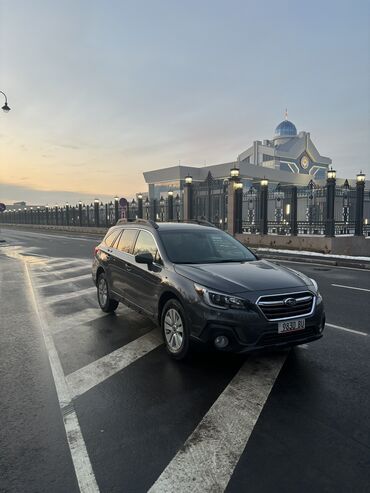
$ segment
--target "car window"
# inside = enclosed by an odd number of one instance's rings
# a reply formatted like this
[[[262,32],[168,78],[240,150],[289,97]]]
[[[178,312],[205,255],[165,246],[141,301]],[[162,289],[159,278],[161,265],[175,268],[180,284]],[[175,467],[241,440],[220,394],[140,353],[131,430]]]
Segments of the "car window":
[[[122,234],[119,240],[117,248],[119,250],[126,253],[132,253],[134,242],[135,239],[137,234],[137,230],[135,229],[125,229]]]
[[[215,228],[206,228],[208,229],[188,230],[165,230],[159,233],[166,252],[170,260],[175,263],[211,263],[234,262],[243,262],[256,260],[255,255],[246,247],[229,235]]]
[[[120,230],[115,230],[111,232],[108,231],[108,232],[103,240],[102,244],[108,247],[111,247],[113,244],[118,235],[119,231]]]
[[[155,241],[152,235],[146,231],[141,230],[139,234],[135,246],[134,251],[134,255],[145,253],[151,253],[156,263],[162,263]]]

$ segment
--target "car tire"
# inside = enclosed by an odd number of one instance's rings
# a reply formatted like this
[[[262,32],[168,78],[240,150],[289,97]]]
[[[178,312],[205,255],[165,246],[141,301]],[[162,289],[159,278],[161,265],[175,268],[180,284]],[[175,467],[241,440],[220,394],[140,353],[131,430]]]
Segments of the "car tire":
[[[108,313],[114,312],[118,306],[119,302],[115,300],[110,297],[108,283],[105,274],[101,273],[98,278],[97,287],[97,296],[99,305],[102,311]]]
[[[190,348],[190,340],[188,324],[186,318],[184,309],[181,303],[175,299],[170,299],[165,305],[162,311],[161,320],[161,326],[164,340],[167,352],[171,357],[177,360],[182,360],[188,356]]]

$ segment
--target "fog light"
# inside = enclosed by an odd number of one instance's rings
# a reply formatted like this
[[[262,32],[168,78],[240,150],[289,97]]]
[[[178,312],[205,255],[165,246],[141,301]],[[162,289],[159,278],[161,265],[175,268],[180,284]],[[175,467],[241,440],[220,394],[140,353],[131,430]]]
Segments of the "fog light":
[[[221,349],[225,348],[229,343],[229,339],[225,336],[217,336],[214,341],[216,348]]]

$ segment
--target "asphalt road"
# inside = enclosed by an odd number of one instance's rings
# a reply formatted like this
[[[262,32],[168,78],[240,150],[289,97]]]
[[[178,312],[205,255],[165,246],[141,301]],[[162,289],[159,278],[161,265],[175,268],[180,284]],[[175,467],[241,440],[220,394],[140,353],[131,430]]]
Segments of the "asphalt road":
[[[73,492],[77,491],[126,492],[164,491],[173,492],[291,492],[369,492],[370,485],[370,271],[300,263],[283,263],[316,279],[324,298],[328,323],[323,339],[287,352],[245,357],[197,351],[187,363],[173,362],[166,355],[156,327],[148,320],[121,306],[114,315],[103,314],[98,308],[90,274],[90,258],[99,239],[3,229],[0,234],[6,241],[0,248],[0,492]]]

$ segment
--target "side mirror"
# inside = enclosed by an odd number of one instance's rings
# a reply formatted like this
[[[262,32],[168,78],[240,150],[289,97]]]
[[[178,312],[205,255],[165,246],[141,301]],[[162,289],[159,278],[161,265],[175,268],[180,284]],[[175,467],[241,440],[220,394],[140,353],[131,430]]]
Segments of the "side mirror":
[[[135,260],[137,263],[150,265],[153,264],[154,261],[153,256],[152,254],[148,252],[143,252],[145,253],[138,254],[135,256]]]

